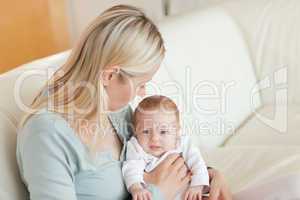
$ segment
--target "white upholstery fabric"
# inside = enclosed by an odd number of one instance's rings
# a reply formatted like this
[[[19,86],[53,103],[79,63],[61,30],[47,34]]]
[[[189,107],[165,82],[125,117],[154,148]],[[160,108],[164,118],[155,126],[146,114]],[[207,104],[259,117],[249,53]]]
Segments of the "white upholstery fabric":
[[[69,51],[51,56],[31,62],[32,63],[25,64],[15,69],[4,74],[0,75],[0,82],[4,84],[0,84],[0,94],[6,94],[1,97],[0,106],[1,112],[7,113],[13,117],[17,122],[20,118],[20,116],[24,110],[21,109],[21,104],[29,104],[42,86],[55,70],[64,63],[66,59],[69,54]],[[17,98],[20,97],[21,99]]]
[[[280,68],[285,67],[288,69],[288,91],[289,103],[300,103],[300,90],[298,86],[300,79],[300,59],[299,61],[300,47],[300,1],[296,0],[253,0],[251,1],[243,0],[237,1],[229,1],[222,5],[227,11],[237,21],[244,33],[245,37],[248,42],[254,65],[256,66],[257,75],[259,80],[263,80],[267,77],[273,78],[274,73]],[[274,104],[274,90],[277,86],[273,83],[274,85],[266,90],[262,91],[262,99],[265,104]]]
[[[0,199],[4,199],[21,200],[26,199],[26,194],[24,186],[21,181],[16,163],[16,158],[15,154],[16,150],[16,128],[15,124],[11,121],[10,117],[5,113],[0,112],[0,139],[1,143],[0,148],[0,166],[1,170],[0,189]]]
[[[280,68],[285,67],[288,69],[289,89],[288,95],[289,99],[289,103],[300,103],[300,90],[298,86],[300,79],[300,61],[299,57],[300,51],[300,19],[300,0],[212,0],[205,1],[201,0],[188,0],[184,4],[179,0],[171,0],[171,5],[170,14],[175,14],[187,12],[194,8],[206,8],[209,6],[214,6],[221,7],[230,15],[231,15],[238,24],[241,29],[248,44],[253,62],[255,66],[257,75],[259,80],[262,80],[267,77],[273,78],[273,74]],[[274,85],[262,92],[262,99],[265,104],[274,104]]]
[[[17,166],[15,153],[16,147],[16,132],[17,124],[24,113],[21,104],[28,105],[33,99],[39,90],[45,83],[47,79],[47,72],[51,73],[58,67],[63,64],[69,52],[63,52],[63,53],[52,56],[29,63],[4,74],[0,76],[0,93],[1,97],[0,106],[0,167],[2,175],[0,182],[0,199],[19,200],[24,200],[27,194],[23,184],[20,179]]]
[[[261,109],[255,114],[230,138],[228,140],[225,144],[225,146],[273,146],[271,147],[279,146],[283,147],[288,146],[300,146],[300,134],[299,130],[300,126],[300,105],[290,105],[288,108],[287,113],[283,113],[285,109],[282,108],[282,104],[279,107],[265,106]],[[286,123],[286,130],[281,131],[277,128],[278,123]],[[266,122],[264,119],[270,119],[271,123]],[[276,122],[276,117],[280,117],[277,119],[280,120]]]
[[[274,147],[266,146],[256,147],[252,146],[244,147],[234,147],[215,148],[205,152],[203,150],[202,154],[208,165],[220,170],[226,177],[233,192],[236,193],[244,189],[256,186],[260,183],[267,182],[273,179],[292,174],[298,174],[297,177],[299,177],[300,163],[300,147]],[[286,191],[290,191],[290,186],[280,184]],[[281,198],[277,196],[277,198],[268,198],[276,200],[274,199],[282,200],[287,198]],[[276,192],[276,188],[272,187],[272,192]],[[255,198],[252,200],[260,200],[265,198]],[[289,198],[292,199],[299,199],[297,198]]]
[[[183,13],[188,12],[195,9],[202,9],[215,5],[225,2],[229,1],[231,0],[185,0],[183,4],[183,1],[181,0],[170,0],[169,3],[170,1],[168,8],[169,6],[169,14],[172,15],[182,14]]]
[[[233,20],[224,12],[220,9],[211,9],[201,12],[194,12],[183,16],[171,18],[166,20],[160,24],[161,31],[164,38],[167,50],[166,56],[164,64],[170,76],[163,79],[155,77],[153,81],[158,84],[154,93],[160,93],[170,97],[178,104],[181,112],[183,132],[192,135],[196,144],[208,147],[215,147],[222,144],[235,128],[239,126],[252,112],[253,109],[260,105],[260,96],[252,94],[256,79],[246,46],[243,39],[242,35]],[[251,104],[251,97],[254,102],[253,107]]]

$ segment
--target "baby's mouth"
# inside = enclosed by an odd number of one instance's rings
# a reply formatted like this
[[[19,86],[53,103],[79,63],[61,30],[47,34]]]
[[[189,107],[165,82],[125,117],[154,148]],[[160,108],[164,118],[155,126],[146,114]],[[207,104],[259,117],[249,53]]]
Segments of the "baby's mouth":
[[[161,150],[161,146],[157,145],[149,145],[149,147],[150,149],[155,151],[160,150]]]

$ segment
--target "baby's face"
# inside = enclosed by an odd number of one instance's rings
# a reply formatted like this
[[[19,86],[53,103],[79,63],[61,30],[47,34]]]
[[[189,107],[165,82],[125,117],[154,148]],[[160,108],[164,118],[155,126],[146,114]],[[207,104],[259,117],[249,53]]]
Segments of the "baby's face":
[[[170,113],[166,113],[158,111],[152,111],[152,113],[139,113],[137,116],[137,121],[135,129],[135,134],[138,141],[144,150],[146,152],[154,156],[159,157],[167,151],[172,150],[176,148],[177,141],[179,137],[179,125],[175,114]]]

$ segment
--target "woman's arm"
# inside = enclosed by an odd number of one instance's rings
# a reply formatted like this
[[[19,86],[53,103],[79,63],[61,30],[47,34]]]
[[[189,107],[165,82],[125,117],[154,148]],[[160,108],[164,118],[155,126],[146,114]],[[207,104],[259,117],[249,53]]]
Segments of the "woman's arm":
[[[17,154],[20,171],[29,192],[31,200],[48,200],[53,199],[60,200],[77,200],[74,186],[74,181],[72,165],[72,157],[67,149],[69,144],[66,144],[67,140],[62,135],[55,132],[55,130],[43,131],[39,131],[31,129],[32,132],[24,132],[20,134],[29,134],[22,136],[18,142]]]
[[[232,195],[228,185],[223,175],[217,170],[209,167],[208,169],[210,181],[210,189],[209,196],[208,198],[206,197],[202,199],[204,200],[232,200]]]

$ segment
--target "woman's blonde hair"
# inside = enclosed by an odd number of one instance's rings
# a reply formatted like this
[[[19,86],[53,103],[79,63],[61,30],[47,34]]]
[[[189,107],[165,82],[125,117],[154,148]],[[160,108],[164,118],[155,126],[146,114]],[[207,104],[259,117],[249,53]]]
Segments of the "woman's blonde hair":
[[[112,66],[120,66],[122,71],[133,76],[138,76],[149,71],[154,67],[160,64],[164,56],[165,50],[163,40],[159,31],[152,21],[139,9],[132,6],[124,5],[118,5],[106,10],[93,21],[82,34],[78,42],[73,48],[69,57],[65,64],[56,71],[32,102],[30,108],[37,111],[42,108],[48,106],[49,110],[68,116],[74,106],[86,112],[77,115],[84,118],[97,114],[101,125],[102,115],[106,99],[100,77],[101,72],[107,67]],[[80,87],[77,87],[66,95],[65,92],[68,91],[68,86],[73,86],[80,83]],[[23,119],[21,123],[22,127],[26,121],[33,113],[29,113]],[[92,86],[96,90],[91,90],[87,85]],[[103,117],[107,116],[104,113]]]

